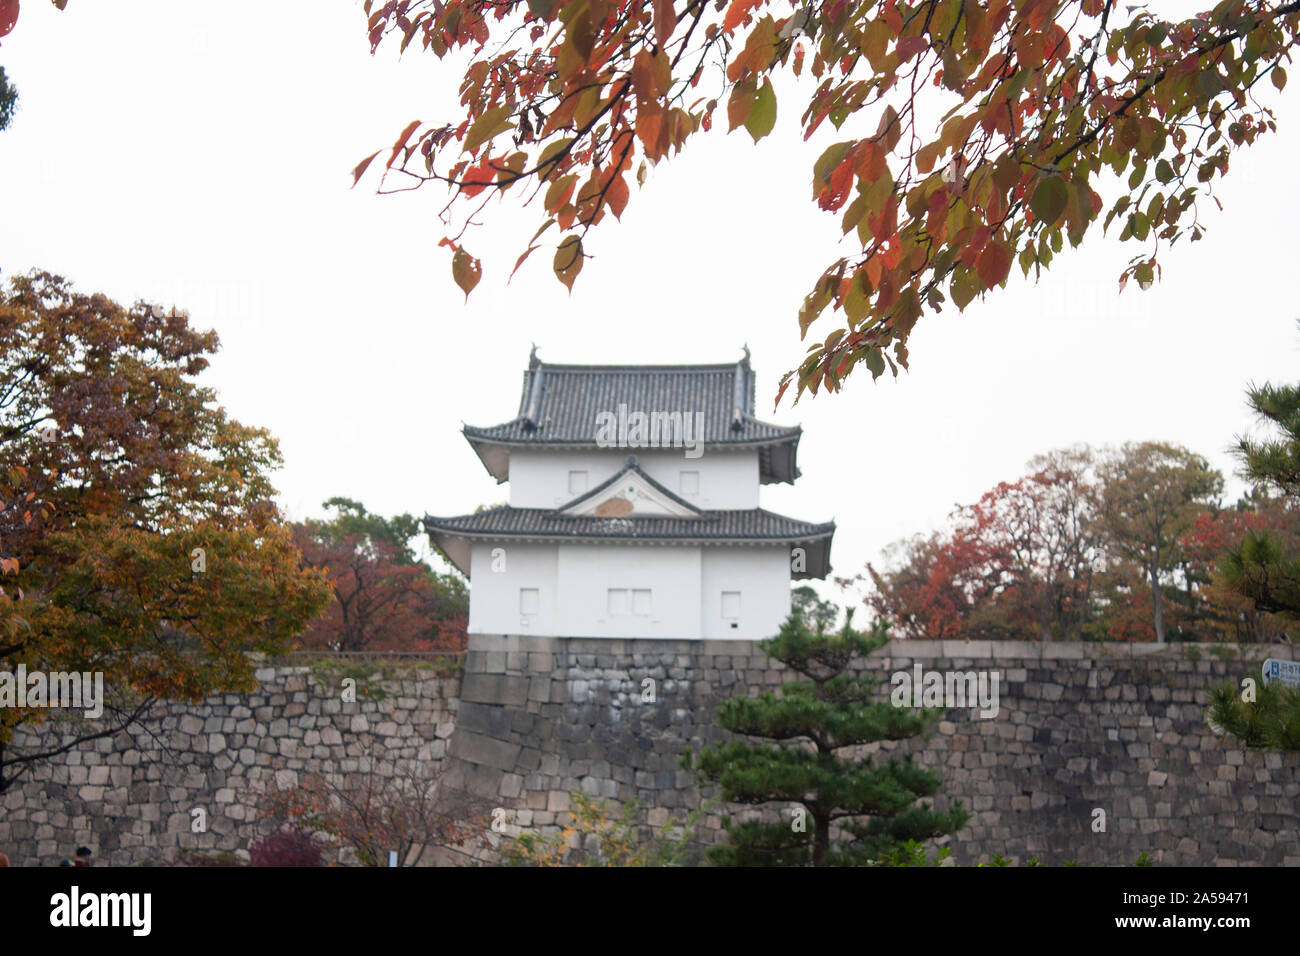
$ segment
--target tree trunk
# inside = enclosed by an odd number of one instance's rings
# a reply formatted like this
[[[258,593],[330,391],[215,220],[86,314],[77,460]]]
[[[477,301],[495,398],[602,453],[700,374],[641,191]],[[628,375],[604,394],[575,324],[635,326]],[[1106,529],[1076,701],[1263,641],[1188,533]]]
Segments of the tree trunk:
[[[1149,567],[1149,571],[1153,602],[1153,621],[1157,643],[1165,643],[1165,633],[1164,629],[1162,596],[1158,578],[1158,567],[1154,557]]]
[[[815,827],[812,866],[823,866],[830,842],[829,835],[830,815],[814,814]]]

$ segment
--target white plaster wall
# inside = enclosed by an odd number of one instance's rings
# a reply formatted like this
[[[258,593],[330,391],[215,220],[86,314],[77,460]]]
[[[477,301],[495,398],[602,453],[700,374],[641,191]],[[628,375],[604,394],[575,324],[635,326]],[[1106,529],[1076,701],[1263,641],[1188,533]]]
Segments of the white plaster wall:
[[[791,610],[789,548],[755,547],[706,547],[703,551],[701,566],[701,634],[706,639],[760,640],[775,635]],[[741,591],[740,625],[734,629],[722,615],[722,595],[723,591]]]
[[[558,612],[559,635],[568,637],[653,638],[701,638],[700,617],[701,548],[680,546],[573,545],[559,545],[557,585],[563,600]],[[609,614],[609,589],[651,589],[651,614],[644,616]]]
[[[557,545],[545,543],[514,543],[474,542],[471,553],[471,596],[468,629],[469,633],[557,635],[558,610],[557,605]],[[520,615],[520,588],[537,588],[539,592],[538,614],[526,619]],[[505,570],[493,571],[493,550],[501,547]]]
[[[706,443],[700,458],[686,458],[683,449],[632,449],[618,448],[575,451],[511,449],[509,470],[510,505],[521,508],[555,508],[575,498],[569,491],[569,471],[584,470],[588,472],[588,489],[593,488],[623,469],[629,454],[636,454],[641,467],[654,479],[698,507],[708,510],[752,509],[759,506],[760,477],[757,449],[726,451],[711,449]],[[681,474],[684,470],[699,472],[699,494],[694,496],[681,494]]]

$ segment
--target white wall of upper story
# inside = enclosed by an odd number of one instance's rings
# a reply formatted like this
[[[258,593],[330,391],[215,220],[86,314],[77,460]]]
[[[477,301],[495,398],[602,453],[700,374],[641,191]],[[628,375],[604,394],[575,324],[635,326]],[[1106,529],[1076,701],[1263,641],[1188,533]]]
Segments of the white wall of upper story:
[[[791,610],[790,553],[787,547],[714,547],[704,549],[701,566],[701,637],[712,640],[759,640],[774,636]]]
[[[758,508],[760,481],[758,453],[756,449],[730,450],[713,449],[705,445],[699,458],[686,458],[684,449],[636,449],[616,448],[567,451],[511,448],[509,469],[510,505],[519,508],[557,508],[583,492],[572,492],[570,487],[581,487],[581,476],[571,476],[571,472],[585,473],[585,491],[594,488],[623,469],[629,454],[635,454],[642,469],[654,479],[695,506],[707,510],[736,510]],[[571,484],[571,477],[578,477],[579,485]]]
[[[790,610],[789,549],[774,547],[476,543],[472,549],[469,632],[474,633],[576,637],[758,640],[775,635]]]

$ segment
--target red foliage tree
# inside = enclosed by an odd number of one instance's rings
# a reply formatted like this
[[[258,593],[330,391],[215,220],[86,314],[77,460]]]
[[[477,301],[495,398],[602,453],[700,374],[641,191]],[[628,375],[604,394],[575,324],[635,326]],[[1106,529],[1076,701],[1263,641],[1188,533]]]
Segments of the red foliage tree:
[[[460,651],[466,648],[467,601],[462,583],[451,575],[439,575],[415,556],[406,543],[418,526],[407,514],[389,520],[369,513],[357,502],[337,497],[325,503],[337,513],[330,521],[309,521],[295,526],[295,540],[309,565],[324,569],[330,577],[333,599],[323,614],[310,624],[301,641],[302,648],[347,651]]]
[[[1079,637],[1087,618],[1097,548],[1091,521],[1095,488],[1088,477],[1086,456],[1073,459],[1064,453],[1038,462],[1039,470],[1014,482],[1001,482],[974,504],[955,511],[953,532],[909,543],[901,566],[883,573],[868,564],[868,574],[875,586],[867,604],[904,636],[935,639]]]

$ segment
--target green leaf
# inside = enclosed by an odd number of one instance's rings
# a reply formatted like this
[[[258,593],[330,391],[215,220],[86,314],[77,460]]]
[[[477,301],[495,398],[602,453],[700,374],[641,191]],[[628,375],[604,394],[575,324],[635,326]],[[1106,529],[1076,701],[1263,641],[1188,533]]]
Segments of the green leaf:
[[[1175,173],[1170,164],[1167,160],[1162,158],[1157,163],[1155,171],[1155,175],[1161,184],[1166,184],[1172,181],[1175,177]]]
[[[1207,99],[1211,99],[1223,91],[1224,85],[1221,78],[1215,69],[1211,68],[1200,71],[1196,78],[1196,87]]]
[[[770,80],[765,80],[763,84],[759,89],[752,107],[744,123],[746,129],[756,142],[771,132],[774,127],[777,111],[777,101]]]
[[[975,297],[979,288],[978,284],[973,274],[964,269],[955,270],[950,286],[950,293],[959,310],[963,310]]]
[[[1041,179],[1030,199],[1030,207],[1036,218],[1048,225],[1054,224],[1062,215],[1068,203],[1068,188],[1062,176],[1053,175]]]
[[[472,152],[485,142],[508,129],[514,128],[507,120],[514,112],[514,104],[508,103],[485,111],[473,124],[467,133],[463,148],[463,152]]]

